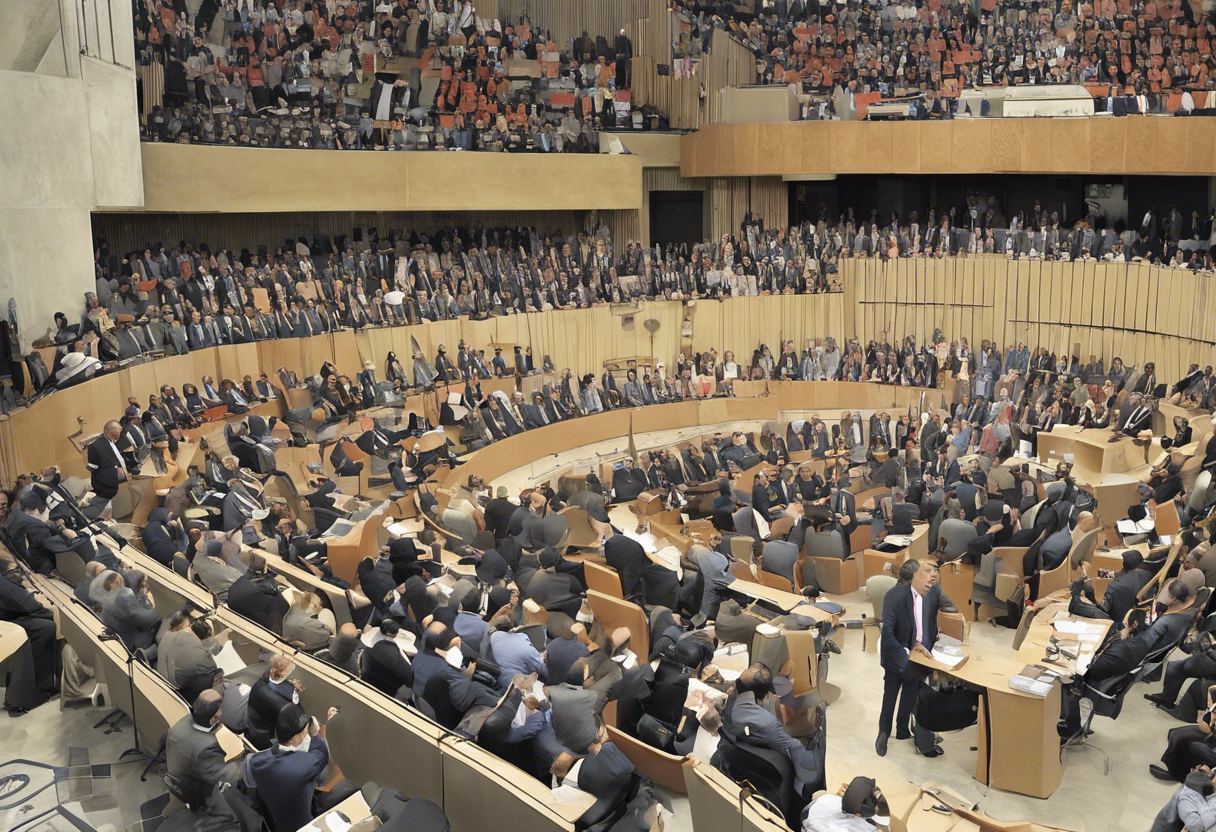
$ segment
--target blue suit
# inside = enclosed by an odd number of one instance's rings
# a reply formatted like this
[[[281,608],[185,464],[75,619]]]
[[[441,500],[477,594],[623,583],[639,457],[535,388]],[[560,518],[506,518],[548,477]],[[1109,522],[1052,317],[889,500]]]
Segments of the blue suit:
[[[272,749],[253,755],[247,763],[249,774],[257,788],[260,797],[273,818],[275,828],[281,830],[298,830],[313,819],[312,803],[317,781],[329,763],[329,750],[325,738],[319,735],[311,739],[311,747],[306,751],[287,752],[276,744]]]

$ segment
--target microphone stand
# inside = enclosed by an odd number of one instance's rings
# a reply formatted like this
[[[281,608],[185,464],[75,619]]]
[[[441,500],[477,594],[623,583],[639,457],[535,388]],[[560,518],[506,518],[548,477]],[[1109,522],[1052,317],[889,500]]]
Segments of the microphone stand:
[[[120,548],[130,545],[128,539],[99,520],[90,520],[83,512],[74,498],[66,494],[63,502],[69,509],[80,524],[82,529],[86,529],[96,534],[103,534],[112,538]]]
[[[138,732],[137,711],[134,680],[135,652],[127,647],[120,637],[107,627],[99,636],[99,641],[116,641],[123,646],[126,653],[127,676],[128,686],[131,702],[131,711],[130,716],[134,738],[134,747],[121,752],[120,761],[132,755],[147,755],[147,751],[140,747],[140,740]],[[98,728],[104,724],[109,726],[104,734],[122,732],[119,723],[124,712],[117,708],[93,727]],[[159,753],[151,758],[141,775],[141,782],[145,780],[148,772],[159,758]]]

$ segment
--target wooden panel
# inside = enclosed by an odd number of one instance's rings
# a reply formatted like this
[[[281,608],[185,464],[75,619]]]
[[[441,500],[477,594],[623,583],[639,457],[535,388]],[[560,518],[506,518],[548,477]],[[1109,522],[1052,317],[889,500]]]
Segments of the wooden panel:
[[[920,147],[921,170],[946,171],[953,171],[951,141],[953,122],[916,122],[921,128],[918,132]]]
[[[954,170],[961,172],[980,172],[986,170],[991,156],[991,120],[976,119],[960,121],[957,125],[951,123],[951,148]]]
[[[1053,170],[1074,173],[1089,171],[1091,160],[1089,142],[1089,126],[1093,119],[1074,118],[1072,119],[1053,119],[1035,120],[1036,123],[1047,123],[1050,129]]]
[[[1216,124],[1211,120],[1131,116],[1126,118],[1053,119],[958,119],[946,122],[910,121],[891,123],[825,121],[751,124],[712,124],[681,138],[681,170],[686,177],[773,174],[774,158],[736,153],[732,144],[734,136],[772,133],[797,146],[779,154],[783,163],[801,159],[800,166],[779,171],[783,173],[871,173],[1044,172],[1165,173],[1177,175],[1216,175]]]

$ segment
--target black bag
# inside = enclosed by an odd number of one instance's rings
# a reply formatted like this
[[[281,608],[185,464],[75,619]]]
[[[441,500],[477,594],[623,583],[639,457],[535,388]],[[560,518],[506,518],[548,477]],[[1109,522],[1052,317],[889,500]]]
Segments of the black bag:
[[[924,683],[921,688],[916,707],[915,717],[917,725],[927,730],[936,732],[958,730],[976,724],[978,716],[978,692],[964,687],[948,687],[936,688]]]
[[[637,725],[637,738],[648,745],[661,750],[668,751],[674,751],[674,731],[651,715],[646,714],[639,719]]]

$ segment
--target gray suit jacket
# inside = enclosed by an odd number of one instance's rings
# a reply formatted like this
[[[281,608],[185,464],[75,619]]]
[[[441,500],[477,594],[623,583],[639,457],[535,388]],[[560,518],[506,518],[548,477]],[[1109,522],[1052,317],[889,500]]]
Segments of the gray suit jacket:
[[[217,667],[212,655],[190,628],[177,631],[169,630],[162,636],[157,655],[157,671],[177,688],[186,688],[200,676],[214,674]]]
[[[740,741],[779,751],[789,758],[794,767],[796,779],[800,785],[816,782],[823,774],[822,752],[804,747],[799,741],[790,736],[774,715],[756,702],[754,693],[749,691],[736,696],[730,709],[729,720],[735,735]]]
[[[226,602],[229,589],[240,576],[240,572],[231,566],[213,557],[198,555],[193,562],[193,566],[196,576],[201,580],[205,587],[215,594],[221,603]]]
[[[564,747],[577,754],[585,753],[588,747],[597,740],[597,731],[594,718],[596,710],[597,696],[593,691],[576,687],[563,683],[549,687],[549,695],[552,705],[552,725],[558,742]]]
[[[214,733],[201,731],[195,727],[192,716],[187,714],[171,727],[166,737],[166,766],[168,773],[176,778],[191,777],[214,786],[219,783],[236,784],[240,782],[242,765],[239,761],[225,762],[225,755]]]
[[[144,633],[151,634],[161,620],[155,611],[145,608],[138,600],[129,588],[122,588],[113,591],[107,595],[102,605],[102,621],[118,635],[129,648],[133,647],[137,638]]]
[[[307,613],[301,608],[297,606],[292,606],[283,619],[283,638],[289,642],[302,642],[306,651],[315,651],[327,646],[333,634],[319,619]]]

